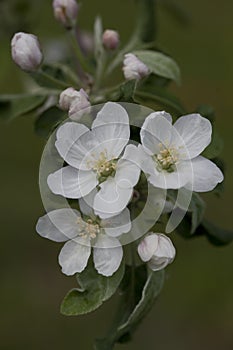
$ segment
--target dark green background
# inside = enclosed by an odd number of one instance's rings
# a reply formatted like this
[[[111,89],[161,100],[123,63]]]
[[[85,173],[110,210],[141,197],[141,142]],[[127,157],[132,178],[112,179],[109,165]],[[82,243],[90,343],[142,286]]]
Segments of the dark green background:
[[[1,162],[1,232],[0,255],[2,260],[1,267],[1,303],[0,348],[12,350],[29,349],[37,350],[42,349],[91,349],[92,340],[97,336],[103,335],[111,319],[114,309],[114,300],[107,303],[98,311],[88,316],[76,318],[67,318],[59,314],[59,305],[64,295],[71,287],[75,287],[75,279],[63,276],[56,261],[60,246],[41,238],[35,232],[35,224],[37,219],[43,212],[38,185],[38,169],[44,142],[33,134],[33,121],[29,118],[21,118],[9,124],[0,122]],[[212,247],[204,238],[185,242],[181,238],[173,236],[178,253],[175,262],[167,270],[167,277],[164,290],[159,300],[129,345],[116,346],[116,349],[192,350],[196,349],[229,350],[233,348],[233,254],[232,245],[222,248]],[[221,199],[216,199],[211,195],[204,195],[208,202],[207,217],[227,228],[232,228],[233,168],[232,116],[233,104],[232,92],[233,80],[233,18],[233,0],[202,0],[180,0],[179,4],[189,12],[192,19],[188,27],[184,27],[162,11],[159,12],[159,42],[179,63],[182,71],[183,81],[181,88],[172,87],[190,110],[200,103],[208,103],[214,106],[217,112],[217,124],[220,132],[225,141],[223,157],[227,163],[227,175],[225,192]],[[105,27],[119,28],[123,42],[134,24],[134,0],[84,0],[79,20],[81,26],[90,29],[96,13],[103,15]],[[1,32],[0,51],[0,93],[17,92],[22,91],[26,75],[20,72],[10,60],[9,43],[10,31]],[[32,14],[28,18],[33,32],[41,37],[42,44],[46,43],[47,37],[63,36],[63,32],[53,18],[50,2],[46,0],[34,3]],[[22,25],[15,23],[15,30],[25,29]]]

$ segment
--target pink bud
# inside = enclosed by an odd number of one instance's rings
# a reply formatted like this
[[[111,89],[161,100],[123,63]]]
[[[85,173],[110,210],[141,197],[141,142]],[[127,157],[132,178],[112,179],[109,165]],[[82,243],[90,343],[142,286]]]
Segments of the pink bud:
[[[126,80],[139,80],[148,75],[149,75],[150,72],[147,66],[134,55],[135,54],[130,53],[125,55],[124,62],[123,70]]]
[[[102,39],[104,47],[108,50],[116,50],[119,45],[120,40],[119,39],[119,33],[117,31],[111,30],[110,31],[109,29],[104,31]]]
[[[37,70],[40,65],[42,61],[43,57],[38,39],[35,35],[19,32],[14,35],[11,42],[11,49],[12,57],[15,63],[22,69],[29,72]]]
[[[90,111],[91,104],[90,103],[88,94],[82,89],[81,88],[79,92],[78,90],[78,95],[75,97],[71,103],[69,110],[69,117],[74,120],[78,121],[82,116],[85,113],[89,113]]]
[[[62,110],[68,111],[70,107],[72,102],[77,98],[79,99],[79,97],[80,93],[72,87],[65,89],[60,95],[59,101],[59,105]]]
[[[78,13],[78,8],[79,8],[77,3],[76,0],[53,0],[53,4],[54,14],[55,18],[66,28],[69,29],[73,27],[75,25]]]

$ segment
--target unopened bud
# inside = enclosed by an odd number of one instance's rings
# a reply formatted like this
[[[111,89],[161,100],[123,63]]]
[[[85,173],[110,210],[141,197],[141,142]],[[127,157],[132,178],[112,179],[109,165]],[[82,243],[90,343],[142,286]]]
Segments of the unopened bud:
[[[148,262],[149,267],[154,271],[163,270],[168,264],[172,263],[175,257],[176,252],[172,242],[168,237],[163,234],[159,234],[151,233],[143,239],[140,243],[138,247],[138,253],[143,262]]]
[[[76,1],[77,0],[53,0],[53,4],[54,14],[55,18],[66,28],[69,29],[73,27],[75,25],[78,13],[78,5]]]
[[[81,112],[89,112],[89,109],[91,105],[90,103],[88,94],[82,89],[80,89],[80,91],[75,90],[74,88],[70,87],[63,91],[60,96],[59,103],[60,108],[64,110],[68,111],[69,116],[73,119],[80,119],[83,113]]]
[[[114,30],[109,30],[109,29],[104,31],[102,39],[104,47],[108,50],[113,50],[117,49],[118,46],[120,41],[118,32]]]
[[[84,113],[89,113],[91,104],[90,103],[88,94],[82,89],[79,89],[81,90],[77,93],[79,94],[72,102],[69,109],[69,117],[74,120],[79,120]]]
[[[70,108],[72,103],[76,98],[79,99],[80,92],[79,92],[72,87],[70,87],[66,89],[60,94],[59,103],[59,105],[62,110],[68,111]]]
[[[124,74],[126,80],[139,80],[146,76],[150,74],[150,72],[147,66],[134,55],[135,54],[130,53],[125,55],[124,62],[123,70]]]
[[[11,49],[12,57],[15,63],[22,69],[29,72],[37,70],[40,65],[42,61],[43,57],[38,39],[35,35],[21,32],[14,34],[11,43]]]

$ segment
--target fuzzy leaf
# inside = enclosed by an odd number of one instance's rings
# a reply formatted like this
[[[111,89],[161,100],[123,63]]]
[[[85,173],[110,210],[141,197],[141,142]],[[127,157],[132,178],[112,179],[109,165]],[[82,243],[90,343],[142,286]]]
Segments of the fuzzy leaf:
[[[47,97],[45,96],[36,95],[28,94],[24,94],[22,95],[4,95],[0,96],[0,118],[7,120],[11,120],[16,118],[27,114],[33,111],[42,105],[45,101]]]
[[[148,103],[148,106],[153,108],[156,109],[164,109],[172,114],[177,117],[181,115],[185,114],[185,111],[178,99],[171,94],[164,88],[155,86],[151,87],[147,86],[149,87],[138,87],[135,92],[134,97],[135,102],[146,104],[144,103]]]
[[[199,195],[195,193],[193,193],[192,196],[192,198],[189,209],[191,212],[191,234],[195,233],[195,232],[197,228],[201,223],[203,218],[206,206],[205,203]]]
[[[134,51],[133,53],[149,68],[151,72],[157,75],[173,80],[178,84],[180,84],[181,77],[180,76],[180,71],[179,67],[175,61],[170,57],[160,52],[158,52],[147,50],[143,50],[139,51]]]
[[[155,300],[160,292],[164,281],[164,271],[154,272],[150,270],[147,271],[145,264],[135,268],[127,267],[125,275],[121,285],[122,292],[121,296],[120,305],[118,309],[118,314],[116,319],[113,323],[112,327],[109,333],[105,338],[96,340],[95,345],[95,350],[111,350],[116,342],[123,343],[129,341],[134,330],[151,309]]]
[[[223,149],[223,141],[221,137],[219,135],[215,127],[214,126],[213,131],[212,140],[210,144],[204,151],[202,155],[207,158],[209,159],[213,159],[219,156],[221,153]]]
[[[39,136],[46,138],[50,135],[52,131],[56,128],[59,123],[67,118],[67,117],[66,113],[58,108],[53,106],[48,109],[41,114],[36,121],[34,126],[36,134]]]
[[[226,245],[232,242],[233,240],[233,230],[223,229],[210,222],[206,220],[205,219],[202,223],[202,226],[199,226],[199,230],[203,230],[203,232],[207,237],[211,243],[218,246],[225,245]]]
[[[119,285],[123,277],[124,273],[124,263],[122,263],[118,271],[114,273],[112,277],[105,277],[97,273],[94,267],[92,261],[82,273],[77,275],[77,280],[79,284],[80,288],[72,289],[65,297],[61,305],[61,313],[67,316],[72,316],[85,314],[95,310],[105,301],[109,299],[115,292]]]

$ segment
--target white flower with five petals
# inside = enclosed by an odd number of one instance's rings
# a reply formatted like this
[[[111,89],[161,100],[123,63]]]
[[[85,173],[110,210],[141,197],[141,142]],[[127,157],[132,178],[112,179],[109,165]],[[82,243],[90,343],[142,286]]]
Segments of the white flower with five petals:
[[[91,192],[94,188],[98,187],[99,191],[95,195],[93,206],[95,213],[102,218],[106,218],[117,215],[126,208],[133,194],[133,187],[137,184],[140,174],[139,160],[137,158],[138,148],[132,144],[127,146],[130,134],[129,119],[127,112],[120,104],[108,102],[104,105],[94,121],[90,131],[85,125],[72,122],[67,122],[59,128],[56,135],[57,139],[55,145],[59,153],[68,165],[49,175],[47,180],[50,190],[54,193],[69,198],[77,199],[85,196]]]
[[[167,112],[155,112],[147,117],[141,129],[141,138],[142,146],[139,148],[142,153],[142,170],[149,175],[148,179],[150,183],[156,187],[167,189],[178,189],[184,187],[196,192],[205,192],[213,190],[217,184],[223,181],[223,175],[219,168],[214,163],[200,155],[211,141],[212,127],[208,119],[204,118],[198,114],[192,114],[181,117],[172,125],[172,117]]]
[[[99,274],[106,276],[111,276],[119,267],[121,263],[123,255],[123,250],[118,238],[121,234],[129,232],[131,228],[130,214],[127,208],[118,215],[109,219],[102,220],[94,214],[92,206],[94,190],[91,194],[79,200],[81,212],[85,215],[83,219],[79,211],[70,208],[58,209],[50,212],[39,219],[36,228],[37,232],[42,236],[56,242],[66,242],[59,255],[59,263],[62,268],[62,272],[67,275],[71,275],[82,272],[87,265],[91,252],[93,246],[93,255],[94,265]]]

